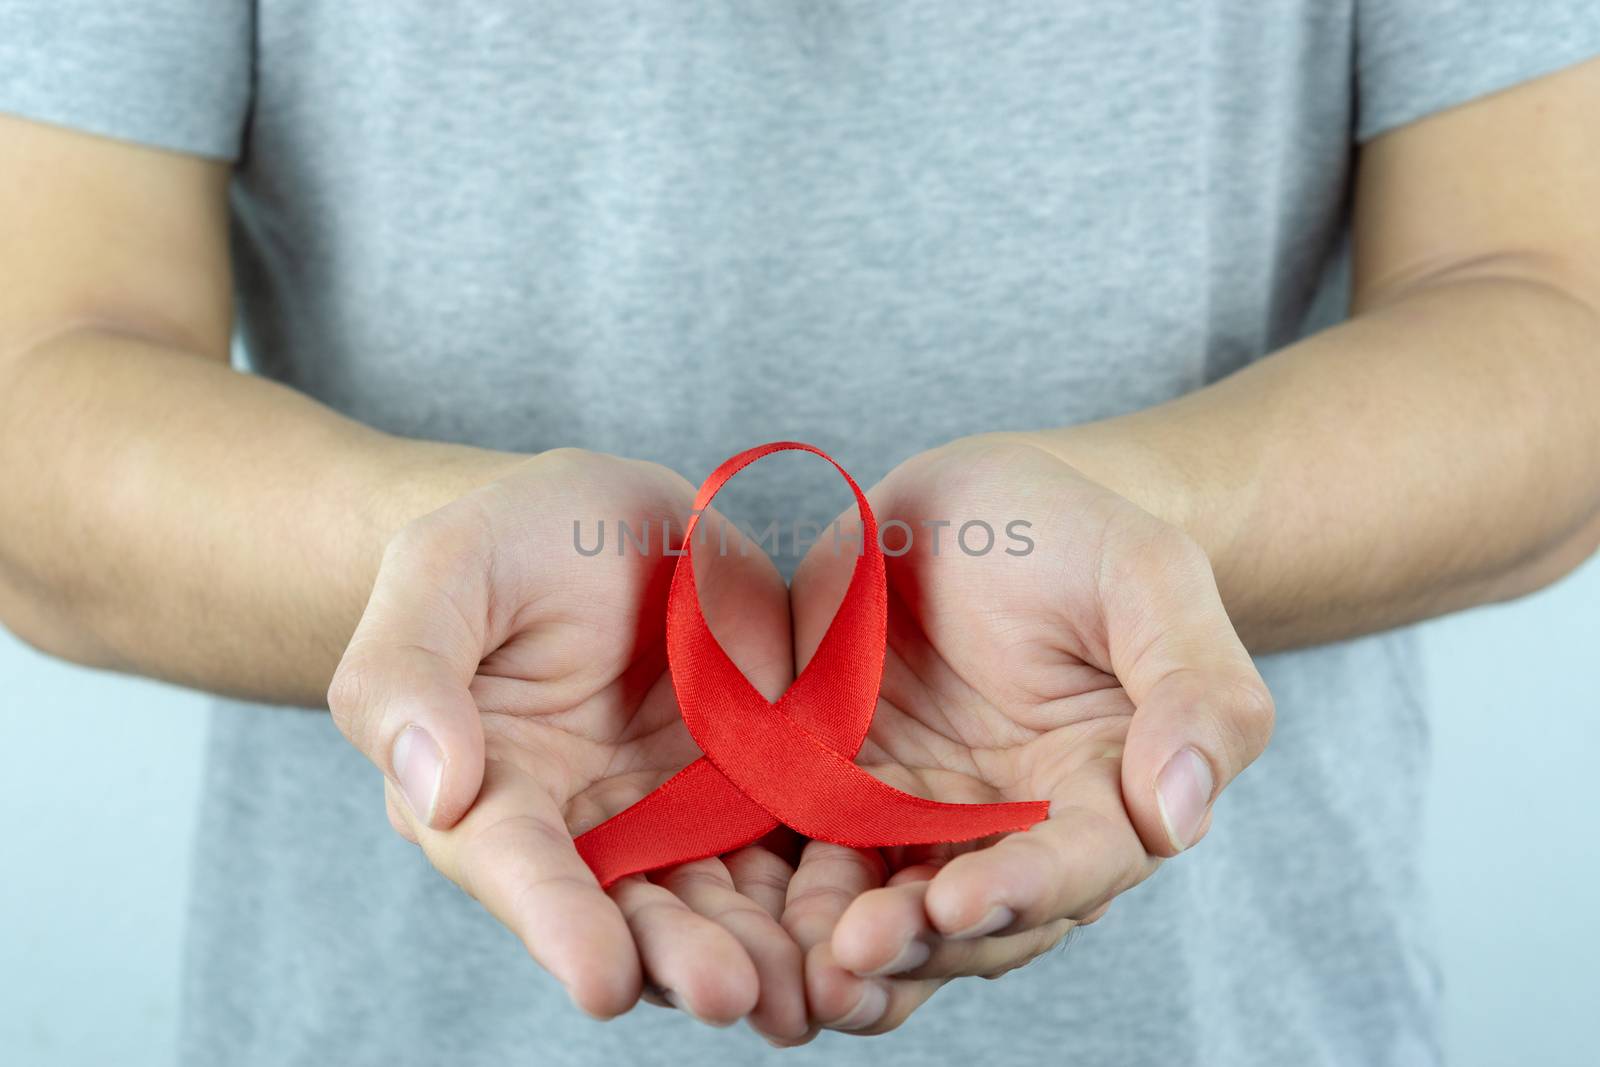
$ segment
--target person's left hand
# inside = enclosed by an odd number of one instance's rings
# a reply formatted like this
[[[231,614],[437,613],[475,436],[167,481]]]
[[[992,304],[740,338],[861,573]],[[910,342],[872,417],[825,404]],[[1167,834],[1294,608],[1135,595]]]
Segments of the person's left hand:
[[[789,885],[783,923],[805,952],[807,998],[814,1025],[871,1035],[894,1029],[951,977],[997,975],[1029,961],[1058,942],[1073,926],[1095,921],[1118,895],[1205,834],[1217,793],[1265,748],[1273,722],[1272,700],[1224,611],[1206,555],[1192,539],[1023,439],[996,436],[963,440],[907,460],[868,495],[880,524],[902,519],[914,533],[908,552],[886,559],[890,589],[888,647],[880,700],[858,764],[906,792],[950,802],[1049,800],[1050,817],[1027,831],[965,845],[863,851],[811,841]],[[790,589],[798,665],[806,663],[827,628],[855,562],[855,550],[824,539],[805,558]],[[971,556],[955,539],[967,520],[987,520],[995,535],[986,553]],[[972,526],[964,544],[977,552],[989,538]],[[1034,548],[1006,536],[1013,519]],[[889,530],[883,540],[896,553],[904,539]]]

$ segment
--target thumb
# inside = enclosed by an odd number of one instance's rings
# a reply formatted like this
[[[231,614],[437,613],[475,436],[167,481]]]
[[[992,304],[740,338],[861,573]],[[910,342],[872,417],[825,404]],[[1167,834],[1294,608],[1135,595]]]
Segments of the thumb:
[[[340,731],[382,771],[418,823],[438,830],[452,827],[475,802],[484,775],[484,738],[478,708],[469,688],[482,656],[487,599],[487,562],[470,532],[435,514],[409,526],[388,546],[365,611],[334,675],[327,695],[329,708]]]
[[[1210,806],[1225,787],[1264,750],[1273,728],[1273,700],[1226,614],[1209,563],[1200,547],[1170,527],[1170,535],[1140,542],[1134,562],[1103,569],[1102,595],[1113,667],[1135,707],[1124,750],[1121,775],[1124,803],[1149,854],[1169,857],[1194,845],[1210,827]]]

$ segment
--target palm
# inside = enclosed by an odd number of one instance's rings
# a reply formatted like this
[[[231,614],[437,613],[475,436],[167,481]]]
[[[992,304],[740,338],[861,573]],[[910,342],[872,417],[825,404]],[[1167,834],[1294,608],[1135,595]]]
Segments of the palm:
[[[462,679],[482,730],[484,779],[468,810],[450,830],[434,831],[408,820],[391,786],[391,816],[442,871],[478,898],[572,989],[579,1003],[602,1015],[624,1009],[637,994],[641,965],[647,995],[668,996],[694,1013],[719,1023],[749,1015],[752,1025],[775,1037],[793,1037],[805,1027],[798,952],[776,924],[789,867],[775,852],[759,846],[653,875],[622,879],[603,896],[574,852],[571,839],[646,795],[699,755],[680,715],[667,669],[663,625],[668,580],[677,557],[664,553],[662,520],[681,534],[693,488],[662,468],[579,452],[534,460],[528,469],[436,515],[415,554],[425,559],[451,558],[450,575],[428,574],[437,601],[428,605],[452,639],[430,638],[450,661],[475,665]],[[786,587],[765,555],[731,551],[694,557],[703,599],[724,646],[757,687],[776,697],[793,673]],[[603,517],[611,538],[602,552],[589,557],[573,549],[573,517],[584,523],[587,542]],[[393,565],[401,578],[380,583],[368,614],[383,610],[384,589],[424,584],[402,552]],[[630,543],[619,553],[614,523],[652,530],[647,552]]]
[[[857,760],[874,774],[910,792],[953,803],[1050,799],[1058,817],[1065,802],[1119,825],[1131,853],[1139,843],[1122,803],[1118,761],[1134,708],[1114,676],[1068,653],[1052,655],[1042,643],[1022,638],[979,672],[962,672],[960,649],[945,654],[897,596],[891,599],[891,627],[883,688],[873,726]],[[998,620],[976,614],[965,618],[950,618],[952,628],[969,634]],[[929,850],[910,850],[897,860],[927,855]]]
[[[698,755],[680,715],[666,666],[657,579],[615,559],[594,559],[585,581],[565,583],[560,595],[571,599],[530,624],[483,660],[470,689],[482,712],[487,759],[553,796],[574,836],[642,798]],[[757,600],[745,599],[737,605],[745,616],[738,631],[743,644],[782,644],[788,640],[785,618],[756,610]],[[479,808],[492,804],[492,797],[480,795]]]
[[[964,458],[959,466],[929,458],[900,469],[874,492],[875,507],[921,531],[920,520],[969,515],[1025,519],[1037,545],[1025,555],[1006,555],[1000,543],[981,557],[961,552],[946,529],[936,554],[930,540],[913,538],[909,551],[887,559],[890,588],[888,641],[880,703],[857,761],[874,774],[910,792],[952,802],[1043,799],[1085,807],[1106,820],[1128,822],[1121,800],[1117,759],[1134,708],[1107,663],[1103,606],[1081,546],[1104,544],[1107,528],[1118,520],[1117,499],[1062,475],[1056,462],[1036,453],[1005,449],[985,459]],[[809,557],[796,581],[794,618],[802,649],[814,647],[855,561],[823,545]],[[1002,463],[1007,484],[1029,487],[1011,499],[997,499],[990,488]],[[1129,848],[1137,847],[1137,833],[1126,826]]]
[[[484,723],[487,761],[532,787],[550,793],[574,837],[641,799],[702,754],[685,726],[668,672],[663,627],[666,582],[673,558],[657,556],[638,566],[633,559],[595,558],[586,581],[564,583],[558,603],[546,603],[541,616],[483,660],[471,687]],[[763,692],[774,698],[789,681],[791,656],[786,590],[766,557],[701,553],[697,559],[707,612],[724,646]],[[485,793],[476,807],[493,811],[496,798]]]

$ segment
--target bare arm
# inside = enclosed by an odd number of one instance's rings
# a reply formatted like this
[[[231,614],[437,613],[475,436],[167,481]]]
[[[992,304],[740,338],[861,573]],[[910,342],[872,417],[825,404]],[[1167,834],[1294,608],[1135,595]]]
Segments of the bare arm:
[[[1042,444],[1087,474],[1189,532],[1210,554],[1230,616],[1251,648],[1265,650],[1338,639],[1532,591],[1572,570],[1600,545],[1600,156],[1593,124],[1600,107],[1599,60],[1391,131],[1368,145],[1361,157],[1355,211],[1354,317],[1194,394],[1140,413],[1041,435]]]
[[[950,752],[938,753],[951,707],[979,722],[994,714],[1030,746],[1065,743],[1057,755],[1017,755],[1016,768],[1072,768],[1004,796],[1039,797],[1066,783],[1043,824],[916,872],[813,841],[790,884],[785,924],[809,935],[808,1000],[819,1018],[872,1034],[896,1028],[946,979],[1024,964],[1072,927],[1095,921],[1122,892],[1209,833],[1217,797],[1266,747],[1275,719],[1273,700],[1229,624],[1257,651],[1336,639],[1531,590],[1566,572],[1600,543],[1600,145],[1600,61],[1393,131],[1365,149],[1358,181],[1354,319],[1191,395],[1135,414],[1062,430],[967,437],[906,460],[871,491],[881,515],[961,514],[982,508],[1035,521],[1050,534],[1002,568],[922,547],[891,561],[892,610],[900,614],[888,654],[916,664],[886,671],[872,754],[896,774],[929,760],[938,770],[983,765],[958,729]],[[797,646],[813,647],[842,588],[844,569],[815,550],[797,572],[793,593]],[[985,731],[983,756],[1002,760],[1001,730]],[[1082,737],[1093,745],[1090,759],[1061,758]],[[890,995],[869,1001],[867,981],[888,982]]]
[[[660,738],[678,719],[658,641],[635,620],[662,616],[661,557],[610,555],[593,560],[541,551],[576,513],[627,517],[636,524],[680,521],[694,494],[686,481],[657,465],[560,449],[529,457],[393,438],[346,419],[290,389],[230,370],[224,166],[0,118],[0,620],[55,655],[251,697],[331,708],[334,723],[382,772],[391,824],[513,932],[584,1010],[604,1018],[630,1009],[648,980],[697,1017],[726,1023],[746,1015],[762,1034],[791,1042],[807,1031],[800,956],[773,916],[741,887],[782,888],[790,869],[773,851],[750,847],[729,863],[702,860],[682,891],[636,879],[610,897],[596,882],[568,836],[611,813],[681,768],[678,748]],[[709,565],[737,626],[727,644],[774,695],[788,682],[791,661],[786,587],[765,557],[735,553]]]
[[[226,165],[0,117],[0,549],[0,621],[44,651],[91,665],[131,671],[257,699],[319,705],[369,592],[385,544],[402,525],[504,471],[518,457],[388,436],[345,418],[292,390],[230,369],[231,283],[227,252]]]

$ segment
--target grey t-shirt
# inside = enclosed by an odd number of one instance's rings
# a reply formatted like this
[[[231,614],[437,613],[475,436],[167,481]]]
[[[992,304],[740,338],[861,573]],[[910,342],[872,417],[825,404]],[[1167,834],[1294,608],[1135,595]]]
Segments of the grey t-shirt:
[[[1394,126],[1600,52],[1600,7],[1591,0],[1181,0],[1172,3],[734,2],[700,4],[257,0],[7,0],[0,4],[0,110],[236,163],[232,198],[239,321],[250,366],[387,431],[520,449],[575,445],[661,460],[697,481],[721,458],[756,441],[793,436],[826,446],[867,483],[913,452],[968,432],[1065,424],[1148,406],[1212,380],[1343,314],[1347,202],[1353,146]],[[1058,951],[999,981],[953,983],[893,1036],[868,1041],[829,1033],[803,1051],[775,1052],[742,1027],[720,1032],[648,1006],[607,1025],[582,1018],[514,940],[386,826],[377,775],[319,712],[219,703],[213,722],[189,939],[184,1051],[192,1063],[666,1064],[687,1061],[757,1063],[1414,1064],[1436,1060],[1435,996],[1416,866],[1427,731],[1410,636],[1402,631],[1259,661],[1280,708],[1272,747],[1219,801],[1211,835]],[[828,519],[848,500],[827,478],[756,478],[742,498],[752,517],[795,514],[794,483],[814,517]]]

